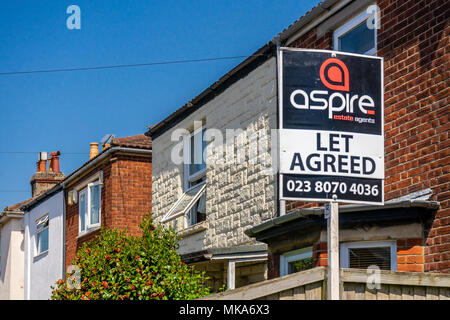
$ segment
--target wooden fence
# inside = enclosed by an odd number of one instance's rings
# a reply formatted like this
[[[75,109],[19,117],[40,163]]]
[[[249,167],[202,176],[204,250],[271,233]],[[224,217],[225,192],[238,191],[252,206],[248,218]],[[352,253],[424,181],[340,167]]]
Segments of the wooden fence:
[[[367,283],[368,275],[366,270],[352,269],[341,269],[341,284],[340,291],[341,299],[346,300],[419,300],[423,299],[438,300],[450,300],[450,275],[433,273],[405,272],[381,271],[379,275],[379,288],[369,289]],[[324,266],[308,270],[238,288],[233,290],[204,297],[203,300],[323,300],[327,298],[326,293],[327,272]]]

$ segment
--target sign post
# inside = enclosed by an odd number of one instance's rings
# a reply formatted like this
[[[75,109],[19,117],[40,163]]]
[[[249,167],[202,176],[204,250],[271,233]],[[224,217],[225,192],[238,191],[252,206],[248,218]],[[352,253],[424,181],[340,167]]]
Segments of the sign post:
[[[327,246],[328,266],[327,289],[327,296],[329,300],[339,300],[340,298],[339,287],[340,289],[339,256],[339,217],[338,202],[332,201],[325,204],[325,210],[328,214],[327,215]]]
[[[328,298],[334,300],[339,298],[339,222],[338,203],[384,204],[384,148],[383,59],[378,57],[331,51],[288,48],[278,48],[279,120],[280,200],[325,202],[325,214],[327,218],[328,272]]]

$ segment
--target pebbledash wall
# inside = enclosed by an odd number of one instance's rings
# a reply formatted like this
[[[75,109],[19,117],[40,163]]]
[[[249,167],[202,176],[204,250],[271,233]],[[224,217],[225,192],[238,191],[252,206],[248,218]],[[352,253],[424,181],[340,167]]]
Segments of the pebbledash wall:
[[[449,20],[450,8],[447,1],[431,0],[384,0],[375,2],[380,9],[381,19],[381,28],[377,30],[377,56],[384,57],[385,151],[385,201],[396,199],[418,191],[430,188],[432,192],[431,200],[440,201],[440,207],[437,211],[430,228],[423,237],[411,236],[397,241],[397,262],[399,271],[429,271],[450,272],[450,211],[449,207],[450,191],[450,146],[448,132],[450,128],[449,115],[450,100],[448,82],[450,69]],[[321,49],[333,49],[333,28],[324,34],[320,24],[289,45],[290,47]],[[326,243],[316,243],[312,251],[317,265],[326,265]],[[297,202],[287,202],[287,212],[316,205]],[[276,274],[278,257],[269,257],[269,273]]]
[[[183,194],[183,164],[176,165],[171,160],[172,149],[180,142],[171,140],[172,132],[180,127],[191,131],[195,121],[204,121],[203,127],[207,129],[217,129],[221,131],[225,141],[226,129],[242,129],[249,136],[258,131],[259,144],[265,144],[266,151],[258,155],[260,160],[253,166],[247,162],[235,164],[234,163],[216,164],[217,154],[208,154],[206,161],[207,168],[206,179],[206,228],[200,232],[188,235],[180,241],[179,253],[184,254],[212,248],[222,248],[255,243],[254,239],[250,238],[244,234],[244,230],[274,217],[277,211],[277,175],[266,175],[263,171],[271,166],[270,150],[270,128],[276,128],[277,96],[276,59],[271,58],[233,84],[199,109],[185,118],[175,126],[153,141],[153,183],[152,206],[155,217],[160,220]],[[180,232],[184,228],[183,216],[169,223]],[[244,147],[248,156],[249,152],[248,143]]]
[[[66,268],[70,265],[75,256],[77,249],[85,242],[93,238],[99,234],[99,229],[79,237],[79,202],[69,205],[67,197],[69,192],[79,183],[87,180],[94,175],[101,171],[103,172],[103,185],[101,191],[101,227],[112,228],[122,230],[126,228],[129,233],[136,235],[140,233],[139,225],[144,215],[151,212],[151,194],[152,190],[151,179],[152,166],[151,155],[136,155],[113,153],[98,165],[84,173],[74,182],[67,186],[66,199],[66,241],[65,262]]]

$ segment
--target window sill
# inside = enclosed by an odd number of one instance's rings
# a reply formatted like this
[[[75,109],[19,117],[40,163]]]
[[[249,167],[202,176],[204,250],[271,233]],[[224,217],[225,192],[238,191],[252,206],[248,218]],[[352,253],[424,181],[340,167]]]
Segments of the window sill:
[[[40,258],[45,255],[48,254],[49,250],[47,250],[38,254],[33,257],[34,260]]]
[[[84,237],[90,234],[91,234],[96,231],[100,230],[102,228],[99,226],[97,227],[95,227],[81,233],[75,238],[78,239],[79,239]]]
[[[184,238],[194,234],[199,233],[206,230],[208,225],[206,221],[202,221],[202,222],[196,224],[192,226],[190,226],[178,232],[178,236],[181,238]]]

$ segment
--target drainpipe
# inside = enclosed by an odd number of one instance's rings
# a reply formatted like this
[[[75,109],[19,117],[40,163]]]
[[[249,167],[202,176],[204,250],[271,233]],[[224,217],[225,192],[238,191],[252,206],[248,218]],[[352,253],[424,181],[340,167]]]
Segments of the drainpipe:
[[[281,46],[279,35],[275,39],[276,50],[277,54],[277,99],[277,116],[276,114],[277,120],[277,128],[280,129],[280,120],[279,116],[280,108],[283,108],[280,104],[280,97],[282,85],[282,80],[280,76],[282,66],[281,59],[280,45]],[[278,200],[278,206],[279,216],[282,216],[286,214],[286,201],[279,199],[279,192],[277,192]],[[277,184],[279,189],[280,183],[279,167],[280,159],[280,154],[278,151],[277,168]],[[280,137],[278,131],[277,138],[277,143],[280,147]]]

